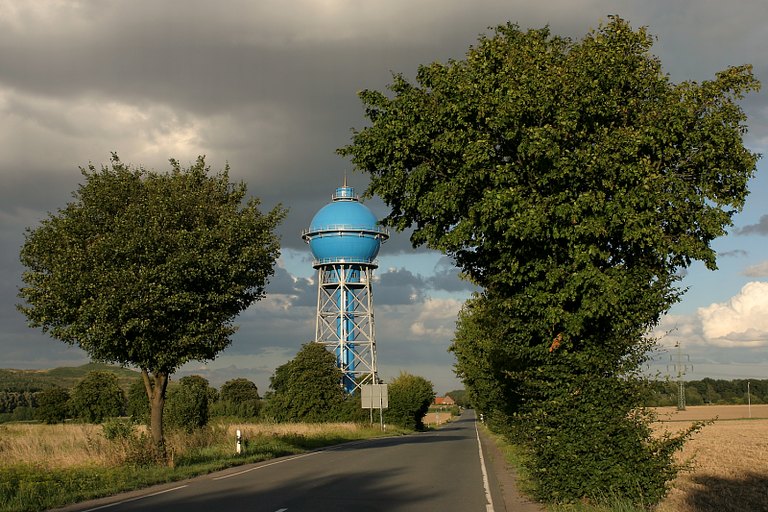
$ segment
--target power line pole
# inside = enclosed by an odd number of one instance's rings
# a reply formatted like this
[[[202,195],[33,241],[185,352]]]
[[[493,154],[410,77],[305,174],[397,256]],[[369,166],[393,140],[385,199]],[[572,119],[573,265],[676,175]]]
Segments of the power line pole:
[[[689,370],[693,372],[693,367],[690,363],[690,356],[687,354],[682,354],[681,344],[678,340],[675,345],[676,350],[676,362],[667,365],[667,369],[669,372],[670,367],[673,368],[677,376],[678,388],[678,402],[677,407],[678,411],[682,411],[686,410],[685,395],[685,390],[683,377]],[[670,360],[672,360],[672,356],[670,353]]]

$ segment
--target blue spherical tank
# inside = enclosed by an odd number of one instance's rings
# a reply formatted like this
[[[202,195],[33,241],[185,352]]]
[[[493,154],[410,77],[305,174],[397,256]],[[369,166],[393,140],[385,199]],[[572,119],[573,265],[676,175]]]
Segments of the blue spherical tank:
[[[309,243],[315,262],[315,266],[333,263],[349,263],[372,264],[378,253],[381,243],[389,237],[388,232],[378,225],[377,219],[367,207],[360,203],[354,192],[353,188],[345,185],[336,189],[331,202],[319,210],[313,218],[308,229],[302,234],[302,238]]]

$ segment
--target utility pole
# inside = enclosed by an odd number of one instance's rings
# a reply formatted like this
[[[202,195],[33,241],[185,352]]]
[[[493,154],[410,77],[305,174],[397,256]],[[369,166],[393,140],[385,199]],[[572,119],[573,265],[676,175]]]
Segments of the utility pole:
[[[685,390],[683,377],[689,370],[693,372],[693,367],[690,363],[690,356],[687,354],[682,354],[681,344],[678,340],[675,345],[676,350],[676,362],[667,365],[667,370],[673,368],[677,376],[678,388],[678,399],[677,410],[682,411],[686,410],[685,395]],[[670,353],[670,360],[672,360],[672,356]]]

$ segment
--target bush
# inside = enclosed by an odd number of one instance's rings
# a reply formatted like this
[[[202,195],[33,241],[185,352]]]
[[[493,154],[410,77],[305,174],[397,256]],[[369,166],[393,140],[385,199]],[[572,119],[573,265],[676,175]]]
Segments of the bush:
[[[116,418],[110,418],[102,424],[103,435],[108,440],[113,441],[119,439],[130,439],[134,433],[134,426],[128,421]]]
[[[409,429],[420,430],[424,429],[423,419],[435,397],[432,383],[424,378],[401,372],[401,374],[388,385],[389,403],[389,408],[385,413],[386,421],[402,426]]]

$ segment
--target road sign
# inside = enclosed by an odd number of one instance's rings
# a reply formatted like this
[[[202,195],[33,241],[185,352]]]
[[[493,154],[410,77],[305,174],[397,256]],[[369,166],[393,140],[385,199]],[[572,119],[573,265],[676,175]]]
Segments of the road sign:
[[[367,409],[384,409],[388,408],[388,389],[387,384],[369,384],[361,386],[361,392],[362,408]]]

